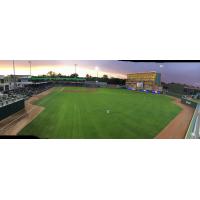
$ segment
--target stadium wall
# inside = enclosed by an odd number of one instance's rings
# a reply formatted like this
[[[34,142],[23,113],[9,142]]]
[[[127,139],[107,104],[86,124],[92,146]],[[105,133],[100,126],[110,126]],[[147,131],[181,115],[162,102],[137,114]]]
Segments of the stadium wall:
[[[164,90],[164,93],[170,96],[177,97],[175,98],[180,98],[184,95],[183,94],[172,92],[168,92],[170,91],[166,92]]]
[[[11,115],[23,109],[24,109],[25,105],[24,103],[24,99],[22,99],[20,100],[10,104],[8,104],[2,107],[0,107],[0,120],[2,120]]]
[[[185,139],[199,139],[200,137],[200,104],[197,104],[197,106],[192,119],[190,123],[190,125],[186,134]]]
[[[182,103],[190,106],[194,108],[198,107],[197,106],[197,103],[193,101],[186,98],[183,98],[182,96],[181,101]]]

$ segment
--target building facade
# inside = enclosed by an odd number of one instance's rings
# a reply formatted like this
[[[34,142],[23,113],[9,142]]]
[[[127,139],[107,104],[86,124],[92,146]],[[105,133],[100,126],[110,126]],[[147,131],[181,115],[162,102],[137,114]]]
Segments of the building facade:
[[[31,77],[28,75],[19,75],[13,76],[15,75],[10,75],[6,76],[0,75],[0,91],[5,91],[12,90],[18,87],[23,87],[27,85],[31,84],[33,83],[29,81]]]
[[[161,83],[161,74],[154,71],[150,72],[146,72],[136,73],[129,74],[127,75],[126,86],[127,88],[137,90],[143,89],[148,90],[157,90],[161,91],[162,90]]]

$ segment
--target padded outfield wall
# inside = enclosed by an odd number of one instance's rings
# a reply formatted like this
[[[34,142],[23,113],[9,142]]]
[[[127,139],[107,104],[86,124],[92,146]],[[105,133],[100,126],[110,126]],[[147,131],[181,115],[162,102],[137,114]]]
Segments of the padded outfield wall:
[[[186,134],[185,139],[199,139],[200,137],[200,104],[199,104],[196,102],[192,100],[185,98],[182,97],[181,100],[181,102],[185,104],[194,108],[195,108],[195,112],[194,112],[192,120],[191,119],[190,125]]]
[[[186,98],[183,98],[182,96],[181,101],[181,102],[194,108],[198,107],[197,106],[197,103],[193,101]]]
[[[15,102],[8,104],[2,107],[0,107],[0,120],[2,120],[11,115],[23,109],[24,109],[25,105],[24,103],[24,99],[20,99],[22,100],[19,100]]]
[[[189,127],[185,138],[188,139],[200,139],[200,104],[198,104],[195,111]]]

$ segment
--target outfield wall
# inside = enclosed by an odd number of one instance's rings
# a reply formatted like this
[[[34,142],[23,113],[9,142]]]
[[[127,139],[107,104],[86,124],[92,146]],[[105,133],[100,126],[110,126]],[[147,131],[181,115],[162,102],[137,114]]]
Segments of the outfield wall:
[[[15,102],[8,104],[2,107],[0,107],[0,120],[2,120],[11,115],[23,109],[24,109],[25,105],[24,103],[24,99],[20,99],[22,100],[19,100]]]
[[[198,107],[197,106],[197,103],[191,100],[189,100],[186,98],[181,98],[181,102],[184,104],[188,105],[194,108]]]
[[[182,94],[172,92],[166,92],[166,95],[172,96],[178,98],[180,98],[184,95]]]
[[[193,117],[190,123],[190,125],[187,132],[185,139],[200,139],[200,105],[199,103],[196,107],[196,109],[194,113]]]

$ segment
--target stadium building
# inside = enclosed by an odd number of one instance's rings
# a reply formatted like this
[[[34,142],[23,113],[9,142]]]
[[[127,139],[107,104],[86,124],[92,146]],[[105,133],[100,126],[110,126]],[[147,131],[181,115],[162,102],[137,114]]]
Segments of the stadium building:
[[[150,72],[148,72],[132,73],[127,75],[126,86],[128,89],[139,90],[143,89],[145,90],[149,90],[162,91],[161,82],[161,74],[154,71]]]
[[[6,76],[0,75],[0,92],[5,91],[12,90],[18,87],[26,87],[24,86],[29,85],[33,83],[31,82],[30,81],[31,76],[27,75],[12,75]]]

